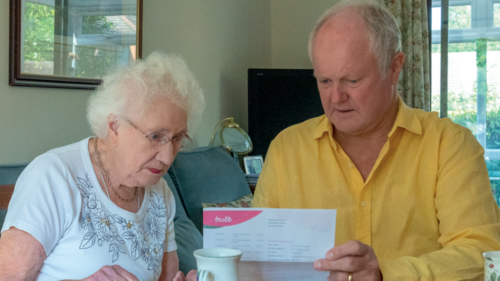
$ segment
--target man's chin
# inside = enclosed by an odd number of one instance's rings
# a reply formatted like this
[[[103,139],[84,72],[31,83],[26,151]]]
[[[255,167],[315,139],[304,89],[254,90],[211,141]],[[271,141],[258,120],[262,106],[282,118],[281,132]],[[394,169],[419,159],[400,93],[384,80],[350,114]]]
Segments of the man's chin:
[[[346,135],[356,135],[356,134],[358,131],[358,126],[355,125],[358,125],[353,123],[355,122],[335,122],[337,123],[333,123],[332,122],[333,126],[334,133],[340,133]]]

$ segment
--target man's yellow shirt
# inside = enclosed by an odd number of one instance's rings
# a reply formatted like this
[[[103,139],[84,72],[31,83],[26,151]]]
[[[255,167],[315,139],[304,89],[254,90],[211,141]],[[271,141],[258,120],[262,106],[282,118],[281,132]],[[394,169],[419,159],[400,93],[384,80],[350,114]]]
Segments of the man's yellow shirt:
[[[440,119],[436,114],[408,108],[400,98],[398,114],[393,128],[368,178],[364,181],[356,167],[332,136],[332,125],[324,115],[291,127],[281,132],[271,144],[258,182],[252,207],[322,209],[337,209],[337,219],[335,245],[339,245],[351,240],[358,240],[373,247],[378,259],[385,280],[481,280],[484,264],[482,252],[500,250],[500,211],[494,200],[483,155],[484,151],[470,131],[446,118]]]

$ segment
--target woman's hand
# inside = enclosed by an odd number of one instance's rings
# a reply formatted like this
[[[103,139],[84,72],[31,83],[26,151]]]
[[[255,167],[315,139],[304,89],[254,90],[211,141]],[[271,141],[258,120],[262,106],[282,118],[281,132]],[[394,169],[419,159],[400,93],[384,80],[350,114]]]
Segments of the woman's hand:
[[[185,277],[184,273],[180,271],[178,272],[173,280],[174,281],[196,281],[196,277],[197,271],[195,270],[190,270],[192,271],[188,272],[187,277]]]
[[[113,266],[106,265],[101,268],[96,272],[90,276],[81,281],[98,281],[102,280],[121,281],[139,281],[138,278],[118,265],[111,265]]]

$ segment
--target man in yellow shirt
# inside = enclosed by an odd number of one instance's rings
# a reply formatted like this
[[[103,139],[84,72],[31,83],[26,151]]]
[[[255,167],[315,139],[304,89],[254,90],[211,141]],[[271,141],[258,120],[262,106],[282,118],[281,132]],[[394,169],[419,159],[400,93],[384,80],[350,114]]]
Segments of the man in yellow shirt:
[[[406,56],[401,52],[400,31],[394,18],[386,8],[366,3],[357,4],[341,3],[325,13],[311,34],[309,50],[325,114],[289,128],[280,133],[271,144],[256,190],[252,207],[338,209],[335,246],[327,252],[324,258],[314,263],[315,270],[330,271],[329,280],[391,280],[481,280],[483,273],[483,252],[500,249],[500,212],[493,198],[482,149],[469,130],[437,115],[407,107],[394,89]]]

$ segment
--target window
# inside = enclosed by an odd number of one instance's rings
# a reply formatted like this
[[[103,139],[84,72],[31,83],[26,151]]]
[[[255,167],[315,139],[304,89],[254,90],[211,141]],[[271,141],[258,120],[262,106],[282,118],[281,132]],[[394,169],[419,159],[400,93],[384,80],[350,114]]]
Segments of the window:
[[[448,7],[448,27],[443,26],[441,21],[441,1],[433,0],[431,24],[432,28],[432,110],[440,112],[440,116],[447,116],[455,122],[469,128],[474,134],[485,150],[485,157],[496,201],[500,204],[500,0],[449,0]],[[447,44],[442,44],[441,35],[442,29],[448,32],[448,39]],[[447,68],[442,71],[441,66],[441,59],[447,62]],[[447,52],[442,55],[441,48],[447,48]]]

